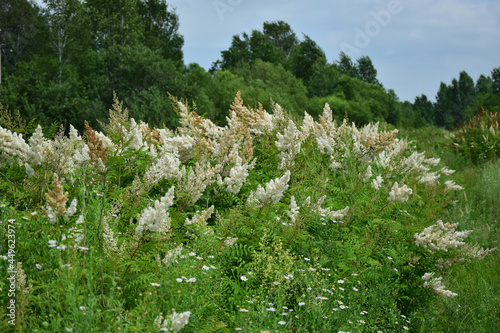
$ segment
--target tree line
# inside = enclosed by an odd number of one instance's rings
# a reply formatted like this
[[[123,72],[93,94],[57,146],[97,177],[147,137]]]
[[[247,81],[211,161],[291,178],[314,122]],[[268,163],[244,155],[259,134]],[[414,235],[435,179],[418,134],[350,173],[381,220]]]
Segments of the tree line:
[[[450,84],[441,83],[434,103],[428,99],[426,95],[417,96],[412,104],[403,105],[403,108],[408,116],[407,118],[411,126],[418,127],[428,124],[441,127],[449,128],[453,128],[467,120],[472,116],[481,112],[482,109],[493,111],[500,109],[500,66],[492,70],[490,76],[480,75],[476,82],[464,71],[460,72],[458,80],[454,77]]]
[[[305,110],[314,117],[322,110],[325,103],[329,103],[337,120],[346,116],[360,125],[373,121],[385,121],[398,126],[423,126],[427,124],[450,127],[465,120],[483,106],[491,108],[500,106],[500,67],[493,70],[490,76],[481,75],[476,84],[465,71],[449,85],[442,83],[434,103],[424,95],[417,97],[414,102],[401,102],[393,90],[384,88],[377,78],[377,71],[368,55],[354,60],[342,51],[337,59],[329,63],[323,49],[307,35],[298,36],[285,21],[264,22],[262,29],[234,35],[229,49],[221,51],[221,58],[207,71],[196,63],[184,64],[182,48],[185,40],[179,33],[179,17],[165,0],[44,0],[44,6],[40,7],[31,0],[3,0],[0,7],[2,78],[0,89],[0,101],[4,107],[19,111],[25,119],[34,119],[45,126],[55,122],[82,129],[84,120],[99,129],[98,121],[106,118],[115,93],[130,110],[131,116],[146,121],[152,126],[177,127],[177,116],[173,110],[169,96],[185,98],[199,113],[221,125],[225,124],[229,106],[239,90],[248,105],[255,106],[260,101],[267,110],[271,107],[271,99],[299,118]]]

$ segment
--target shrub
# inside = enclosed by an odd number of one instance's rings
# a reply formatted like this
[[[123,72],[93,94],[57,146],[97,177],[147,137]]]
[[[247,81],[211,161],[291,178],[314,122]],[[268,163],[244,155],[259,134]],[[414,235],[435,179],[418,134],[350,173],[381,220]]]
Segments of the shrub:
[[[498,111],[494,112],[489,112],[483,109],[481,113],[474,116],[468,121],[461,125],[454,133],[454,145],[458,152],[471,160],[474,164],[483,164],[492,159],[500,157],[500,115]]]
[[[314,331],[334,332],[339,330],[398,331],[419,326],[416,311],[441,297],[453,297],[457,294],[445,287],[450,267],[487,256],[491,251],[466,241],[471,230],[460,230],[458,224],[447,220],[448,211],[462,191],[440,160],[417,151],[404,139],[397,138],[398,130],[388,130],[377,123],[359,127],[348,122],[336,123],[328,103],[316,122],[307,112],[302,121],[295,121],[276,103],[272,112],[246,107],[238,92],[227,120],[228,126],[221,127],[193,112],[182,101],[172,100],[180,119],[176,131],[152,128],[129,117],[117,100],[110,111],[110,124],[101,124],[106,133],[95,131],[87,124],[83,137],[72,127],[67,138],[62,134],[47,140],[39,127],[28,141],[14,132],[0,128],[2,187],[16,189],[15,195],[2,193],[1,200],[3,236],[15,229],[16,247],[23,250],[16,258],[10,251],[0,263],[0,275],[8,275],[9,260],[22,262],[24,285],[18,284],[23,300],[18,319],[26,331],[94,330],[97,325],[103,331],[146,331],[171,329],[195,332],[242,328],[251,330]],[[49,194],[36,201],[22,193],[33,189]],[[7,241],[0,242],[0,253],[7,252]],[[2,305],[10,301],[4,292],[0,296]],[[29,179],[30,188],[23,187],[23,178]],[[13,181],[4,177],[17,174]]]

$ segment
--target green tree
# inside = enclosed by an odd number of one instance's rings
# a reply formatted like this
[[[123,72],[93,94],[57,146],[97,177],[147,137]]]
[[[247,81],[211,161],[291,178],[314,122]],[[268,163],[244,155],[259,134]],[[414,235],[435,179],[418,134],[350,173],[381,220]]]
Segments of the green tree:
[[[44,13],[49,23],[51,47],[53,53],[54,53],[58,63],[58,82],[61,86],[63,79],[63,67],[72,63],[72,59],[74,55],[83,51],[82,45],[91,46],[87,43],[89,39],[84,37],[84,32],[88,30],[88,26],[84,25],[83,21],[85,17],[82,4],[79,0],[44,0],[45,7]]]
[[[339,88],[341,92],[346,100],[351,100],[355,99],[356,95],[355,85],[356,83],[355,79],[352,78],[347,75],[344,74],[340,76],[338,83]]]
[[[340,90],[338,83],[341,75],[337,68],[336,64],[330,64],[326,63],[323,67],[321,63],[318,63],[314,65],[312,70],[313,72],[308,84],[308,90],[311,96],[325,97],[334,94]]]
[[[280,63],[283,58],[283,54],[277,48],[269,36],[257,30],[253,30],[251,37],[249,41],[250,47],[252,54],[252,62],[259,59],[266,62],[275,63]]]
[[[492,92],[492,86],[493,82],[491,78],[482,74],[481,74],[478,79],[476,83],[476,95],[483,94],[487,94]]]
[[[36,55],[43,55],[48,51],[47,44],[48,26],[46,21],[39,6],[27,0],[2,0],[0,3],[0,30],[2,46],[1,48],[2,56],[2,70],[4,70],[4,74],[14,71],[20,61],[29,61]]]
[[[441,82],[439,89],[436,96],[435,110],[436,120],[436,124],[441,127],[445,127],[452,128],[453,124],[452,110],[454,109],[454,102],[452,99],[452,94],[453,92],[452,87],[446,85],[445,83]]]
[[[94,48],[97,50],[105,50],[112,46],[121,45],[123,46],[140,43],[144,37],[143,31],[141,23],[143,18],[139,14],[140,0],[109,0],[105,1],[97,0],[88,0],[84,3],[91,21],[92,36],[94,41]]]
[[[331,95],[321,98],[313,98],[312,104],[317,108],[324,106],[324,103],[329,103],[336,117],[341,120],[346,113],[349,119],[359,125],[366,124],[372,121],[386,121],[397,122],[400,114],[399,106],[399,101],[394,91],[386,92],[383,87],[366,83],[360,80],[352,78],[346,75],[341,75],[338,82],[338,91]]]
[[[225,119],[226,113],[216,108],[213,99],[212,95],[216,85],[216,80],[213,75],[212,75],[199,65],[195,63],[190,63],[184,76],[185,82],[185,87],[183,97],[184,98],[196,105],[196,112],[215,122],[224,123]]]
[[[374,66],[371,60],[368,56],[363,56],[358,59],[357,60],[357,76],[363,81],[370,84],[380,84],[380,83],[377,78],[377,71]]]
[[[359,74],[358,69],[351,59],[346,53],[342,51],[339,56],[339,60],[337,62],[338,69],[341,73],[346,75],[352,78],[358,78]]]
[[[477,81],[475,90],[476,96],[473,100],[466,113],[470,116],[475,115],[481,113],[483,109],[488,110],[496,110],[500,109],[500,94],[493,94],[493,81],[490,76],[480,75]]]
[[[162,56],[166,59],[171,59],[180,62],[183,60],[183,53],[182,49],[184,42],[183,36],[179,34],[179,19],[174,10],[170,11],[168,5],[165,0],[143,0],[139,2],[138,9],[142,24],[144,25],[144,45],[155,51],[159,51]]]
[[[291,72],[287,70],[280,64],[274,64],[257,59],[251,66],[248,64],[240,66],[234,70],[234,74],[244,79],[244,85],[240,88],[242,96],[247,104],[251,106],[257,106],[257,103],[262,103],[266,109],[271,109],[271,99],[282,106],[285,109],[298,116],[303,116],[302,111],[308,109],[307,89],[300,79],[296,78]]]
[[[280,63],[285,64],[292,50],[297,43],[297,39],[295,34],[288,24],[282,21],[275,22],[265,22],[263,26],[263,31],[253,30],[250,35],[243,33],[241,35],[233,35],[231,45],[228,50],[221,51],[221,59],[213,63],[210,72],[213,73],[217,70],[233,69],[242,63],[252,63],[259,59],[268,62],[276,64]]]
[[[289,24],[283,21],[277,21],[275,22],[265,22],[263,28],[263,33],[270,38],[271,43],[281,52],[283,58],[286,60],[291,53],[294,46],[298,44],[298,39],[296,35],[291,28]]]
[[[424,118],[427,123],[431,124],[435,124],[436,118],[434,112],[434,108],[433,103],[429,100],[425,94],[423,94],[420,96],[415,97],[415,99],[412,107],[413,107],[414,112],[418,113]]]
[[[12,109],[19,109],[24,116],[35,117],[45,123],[56,121],[81,127],[84,119],[88,119],[94,127],[97,120],[107,116],[107,110],[112,103],[113,91],[127,105],[139,106],[133,112],[153,125],[170,124],[173,112],[166,92],[182,97],[186,90],[184,78],[185,70],[182,60],[182,49],[183,39],[178,32],[178,18],[167,6],[164,0],[113,0],[107,1],[89,0],[84,2],[77,0],[46,0],[42,18],[47,26],[43,41],[48,46],[28,62],[20,62],[24,65],[9,76],[9,83],[2,96],[2,102],[10,105]],[[14,13],[12,8],[20,7],[24,0],[20,0],[9,7],[9,13]],[[23,26],[22,15],[18,15],[19,26]]]
[[[240,63],[249,63],[252,61],[253,57],[249,41],[249,37],[247,33],[242,33],[242,38],[240,38],[240,35],[233,35],[231,45],[229,49],[221,51],[221,55],[222,59],[214,62],[211,67],[210,72],[214,73],[217,70],[225,70],[229,69],[234,68]]]
[[[453,78],[448,90],[448,97],[451,102],[450,105],[450,116],[451,114],[453,124],[455,124],[459,123],[464,116],[463,111],[460,104],[460,94],[458,80],[455,78]],[[449,124],[448,127],[450,128]]]
[[[415,118],[417,118],[412,104],[408,101],[404,101],[404,102],[400,104],[400,119],[399,126],[403,128],[414,128],[416,123]]]
[[[9,76],[2,93],[2,103],[10,105],[12,109],[18,109],[25,119],[33,119],[46,126],[55,121],[65,125],[67,130],[71,124],[78,128],[80,123],[83,128],[83,120],[88,116],[87,112],[92,109],[88,107],[89,101],[87,97],[86,89],[74,67],[68,65],[63,67],[63,81],[59,83],[59,64],[55,58],[42,57],[26,62],[21,62],[15,73]]]
[[[476,91],[474,81],[465,71],[461,71],[459,75],[458,85],[459,87],[459,97],[460,105],[461,109],[465,111],[469,107],[476,96]],[[463,117],[460,121],[464,121]]]
[[[388,91],[389,101],[389,110],[388,115],[386,119],[387,122],[394,125],[398,125],[400,120],[401,114],[401,104],[397,95],[393,89],[389,89]]]
[[[326,65],[326,57],[324,51],[308,36],[304,34],[304,40],[302,41],[294,47],[290,56],[290,68],[297,78],[302,79],[306,86],[313,74],[313,70],[315,66],[321,67]]]
[[[498,68],[494,68],[491,73],[492,85],[492,92],[497,95],[500,95],[500,67],[496,67]]]
[[[114,91],[127,107],[129,102],[142,107],[131,111],[131,115],[146,121],[153,126],[158,126],[164,123],[168,126],[173,125],[166,119],[172,119],[174,113],[172,108],[166,108],[163,120],[158,110],[148,98],[158,101],[161,95],[167,102],[161,105],[169,105],[168,93],[177,96],[183,96],[185,91],[185,82],[183,76],[184,72],[177,62],[171,59],[164,59],[160,54],[141,44],[127,46],[115,45],[99,54],[99,72],[92,83],[96,88],[105,104],[110,105]],[[133,114],[140,111],[140,114]],[[151,115],[148,110],[152,110]]]

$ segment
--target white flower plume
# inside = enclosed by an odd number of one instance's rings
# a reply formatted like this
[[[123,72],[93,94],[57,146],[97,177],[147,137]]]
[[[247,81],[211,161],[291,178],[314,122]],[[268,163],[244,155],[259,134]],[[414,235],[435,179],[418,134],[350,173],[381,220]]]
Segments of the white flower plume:
[[[412,193],[412,189],[410,188],[406,185],[404,185],[400,187],[397,182],[395,182],[389,194],[388,200],[390,201],[394,201],[403,202],[407,201]]]
[[[167,209],[173,205],[174,193],[175,186],[172,186],[166,194],[160,200],[156,200],[154,204],[154,208],[150,206],[143,210],[142,214],[138,217],[138,224],[135,230],[135,234],[137,238],[141,237],[145,231],[155,232],[159,233],[164,234],[170,229],[170,218]]]
[[[277,178],[267,183],[265,189],[259,185],[256,191],[251,193],[248,199],[248,203],[254,203],[259,206],[264,205],[270,203],[275,203],[279,201],[282,197],[284,191],[288,189],[288,183],[290,179],[290,172],[288,169],[285,174],[281,178]]]
[[[452,224],[448,223],[444,224],[441,219],[435,224],[425,229],[420,233],[415,233],[415,245],[434,250],[442,250],[447,252],[449,248],[456,248],[465,244],[463,241],[473,230],[457,231],[456,230],[458,223]]]

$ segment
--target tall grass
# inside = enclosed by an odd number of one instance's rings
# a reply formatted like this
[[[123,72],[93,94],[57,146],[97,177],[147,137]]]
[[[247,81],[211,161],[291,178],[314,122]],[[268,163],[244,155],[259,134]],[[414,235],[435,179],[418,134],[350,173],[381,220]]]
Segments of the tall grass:
[[[415,140],[416,145],[422,149],[426,149],[429,153],[443,157],[446,163],[456,170],[455,179],[465,186],[465,190],[456,206],[449,213],[449,220],[458,222],[468,229],[474,229],[474,233],[470,236],[471,240],[484,247],[500,247],[500,162],[497,158],[483,165],[477,165],[471,160],[457,153],[452,147],[451,133],[436,128],[425,128],[417,130],[407,131],[402,134]],[[451,289],[457,292],[458,296],[454,299],[433,303],[430,307],[421,309],[422,319],[420,330],[424,332],[497,332],[500,328],[500,273],[500,255],[498,251],[482,261],[467,265],[455,266],[450,273],[448,283]]]

